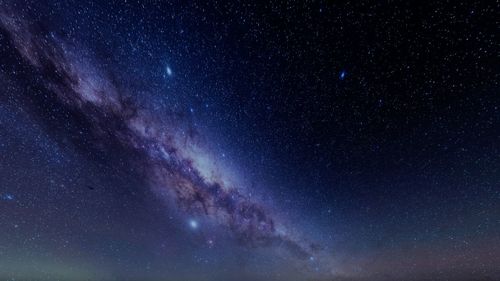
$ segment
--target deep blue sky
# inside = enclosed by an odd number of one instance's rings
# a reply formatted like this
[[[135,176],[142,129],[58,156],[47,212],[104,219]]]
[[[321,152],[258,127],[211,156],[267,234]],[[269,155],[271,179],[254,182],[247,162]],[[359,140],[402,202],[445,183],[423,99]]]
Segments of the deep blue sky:
[[[498,279],[500,258],[500,115],[497,4],[482,1],[417,3],[386,1],[316,1],[296,3],[200,3],[153,1],[0,1],[0,232],[0,277],[75,280],[167,280],[179,278],[198,280],[246,278],[270,280],[315,279],[392,280],[428,278],[433,280]],[[148,129],[134,131],[138,123]]]

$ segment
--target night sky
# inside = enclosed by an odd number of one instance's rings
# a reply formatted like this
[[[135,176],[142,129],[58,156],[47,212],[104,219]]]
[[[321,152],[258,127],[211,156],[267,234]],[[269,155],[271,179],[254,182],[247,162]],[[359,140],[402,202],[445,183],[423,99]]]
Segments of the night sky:
[[[311,281],[500,280],[500,5],[498,1],[312,1],[277,2],[160,1],[0,0],[0,280],[207,281],[306,280]]]

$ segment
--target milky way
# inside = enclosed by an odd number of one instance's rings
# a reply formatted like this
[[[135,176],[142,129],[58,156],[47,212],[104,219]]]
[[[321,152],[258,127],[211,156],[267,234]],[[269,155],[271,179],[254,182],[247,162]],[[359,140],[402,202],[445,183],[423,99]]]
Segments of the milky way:
[[[113,80],[76,46],[52,32],[47,32],[40,24],[28,22],[12,12],[2,11],[0,17],[2,28],[8,33],[13,44],[19,53],[38,72],[46,87],[61,103],[84,116],[93,126],[94,134],[102,138],[112,139],[125,149],[139,154],[143,160],[137,165],[143,165],[144,172],[153,189],[160,195],[175,202],[184,213],[204,216],[230,230],[241,244],[252,247],[279,246],[287,248],[292,255],[303,260],[313,255],[317,247],[302,241],[298,236],[288,231],[263,204],[240,191],[243,187],[237,186],[224,176],[224,171],[214,163],[212,156],[199,145],[193,136],[195,132],[185,130],[173,122],[167,122],[134,105],[127,96],[126,90],[120,89],[119,82]]]

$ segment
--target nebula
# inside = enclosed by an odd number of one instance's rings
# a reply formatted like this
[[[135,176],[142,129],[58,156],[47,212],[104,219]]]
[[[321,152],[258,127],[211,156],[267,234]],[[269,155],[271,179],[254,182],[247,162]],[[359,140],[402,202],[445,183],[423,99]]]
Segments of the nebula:
[[[192,136],[195,132],[186,130],[173,122],[158,118],[148,111],[137,106],[129,99],[125,90],[120,89],[119,82],[113,81],[99,65],[70,42],[66,41],[55,33],[47,31],[38,23],[31,23],[12,12],[5,10],[0,13],[1,26],[18,52],[39,74],[45,86],[61,103],[84,116],[93,126],[94,134],[103,138],[112,138],[125,149],[133,151],[141,156],[144,173],[154,190],[172,200],[186,214],[202,215],[229,230],[241,244],[251,247],[281,246],[287,248],[291,254],[299,259],[305,259],[313,255],[317,247],[309,245],[287,230],[264,204],[242,192],[243,187],[237,186],[224,175],[224,171],[216,165],[211,156]]]

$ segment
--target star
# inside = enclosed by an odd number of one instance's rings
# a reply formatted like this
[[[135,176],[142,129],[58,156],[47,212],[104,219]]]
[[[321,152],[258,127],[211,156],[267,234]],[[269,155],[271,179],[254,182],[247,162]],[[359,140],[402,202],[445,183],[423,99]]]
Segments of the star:
[[[346,74],[347,74],[345,70],[342,70],[339,75],[339,79],[342,80],[344,80],[346,76]]]
[[[171,68],[169,67],[171,66],[167,66],[166,68],[166,72],[168,76],[172,76],[173,73]]]
[[[199,226],[198,222],[196,220],[192,219],[190,220],[189,221],[189,225],[191,229],[197,229]]]

